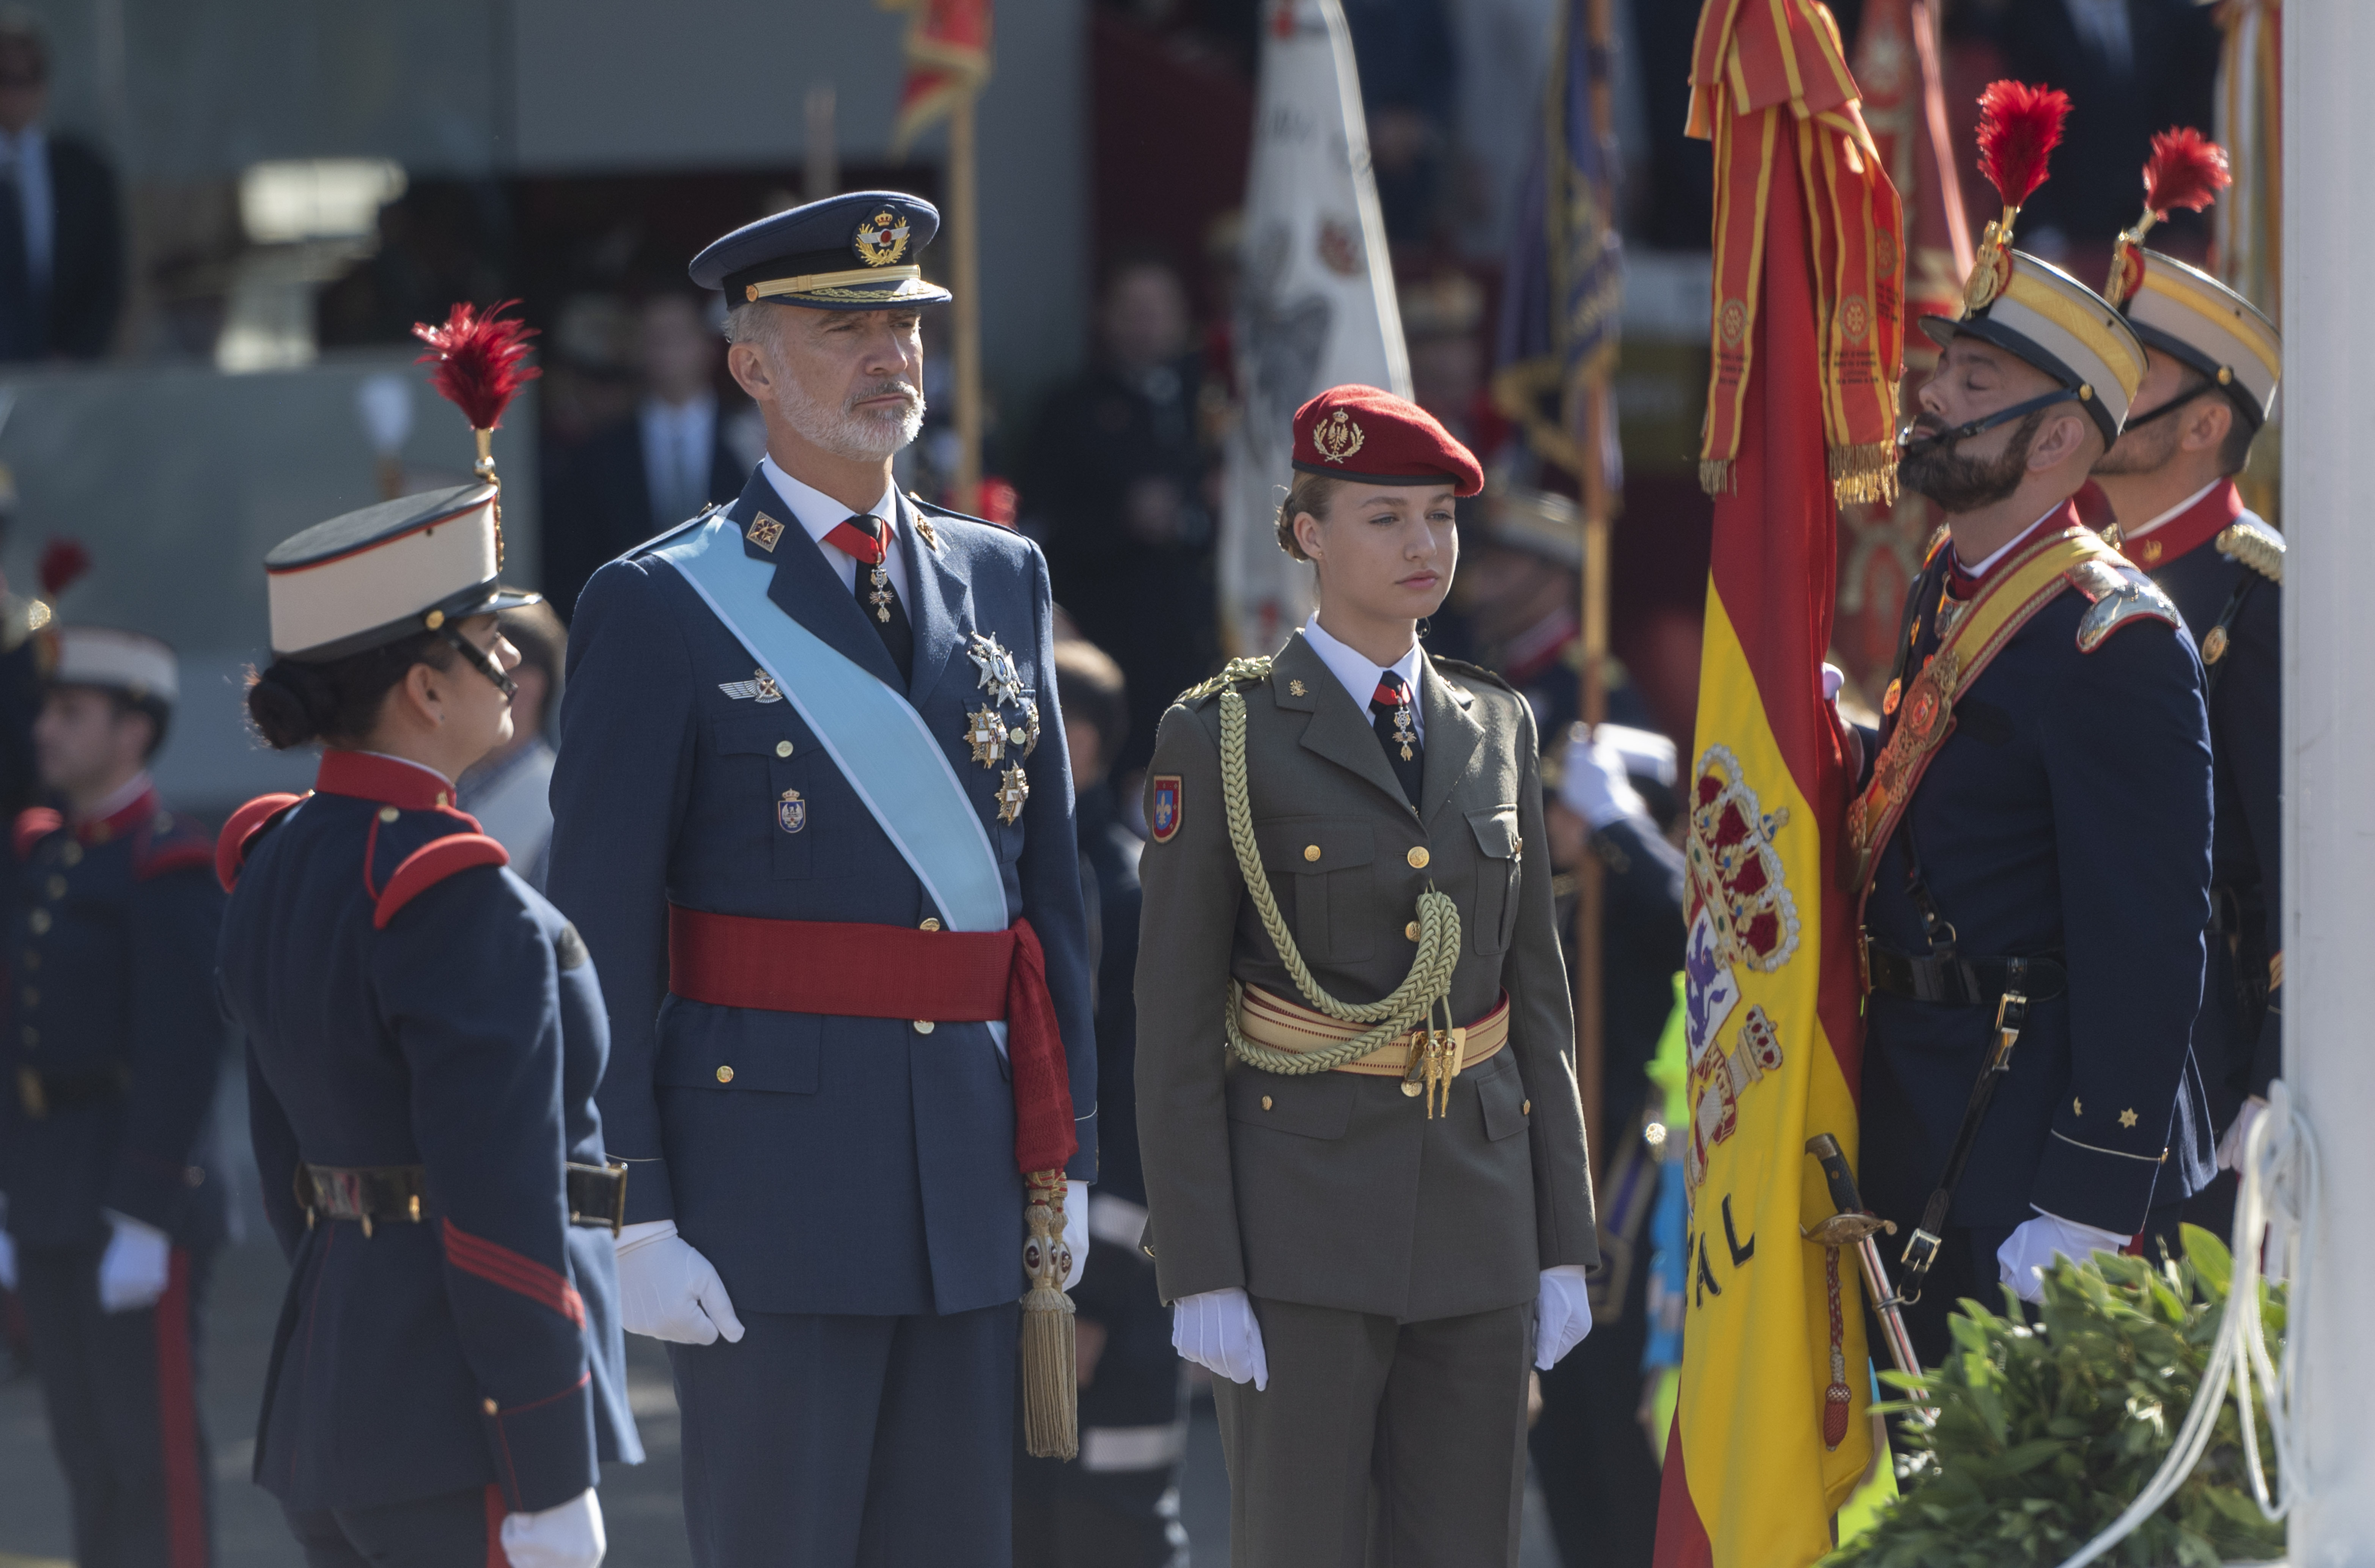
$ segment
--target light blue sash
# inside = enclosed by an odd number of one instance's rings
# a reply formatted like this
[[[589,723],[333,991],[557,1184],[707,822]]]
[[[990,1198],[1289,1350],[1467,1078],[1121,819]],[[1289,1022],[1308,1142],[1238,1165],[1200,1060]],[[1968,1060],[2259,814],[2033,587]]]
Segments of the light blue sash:
[[[999,864],[980,818],[946,754],[905,697],[823,642],[766,596],[774,566],[744,554],[739,529],[721,511],[653,553],[670,563],[775,681],[917,877],[950,930],[1002,931],[1010,925]]]

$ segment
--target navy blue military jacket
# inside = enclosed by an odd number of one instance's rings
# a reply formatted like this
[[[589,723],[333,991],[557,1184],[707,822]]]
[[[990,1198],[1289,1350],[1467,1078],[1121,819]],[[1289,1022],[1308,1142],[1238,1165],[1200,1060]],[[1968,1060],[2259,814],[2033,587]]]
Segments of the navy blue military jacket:
[[[1932,950],[1909,878],[1916,866],[1964,958],[2063,954],[2069,973],[2066,995],[2031,1004],[2008,1079],[1998,1087],[1948,1219],[1956,1226],[2005,1229],[2043,1212],[2127,1235],[2141,1230],[2148,1206],[2183,1197],[2207,1152],[2206,1129],[2179,1111],[2203,980],[2212,825],[2211,760],[2198,657],[2172,610],[2123,619],[2089,653],[2077,645],[2089,598],[2067,586],[2032,617],[1953,701],[1954,723],[1878,859],[1864,914],[1873,944],[1913,956]],[[1868,998],[1861,1111],[1863,1190],[1876,1211],[1909,1228],[1937,1180],[1993,1035],[1992,1006],[1953,1006],[1876,993]],[[1941,548],[1911,590],[1912,641],[1900,675],[1906,686],[1939,645],[1936,612],[1953,553]]]
[[[266,826],[243,810],[226,830],[220,863],[236,877],[219,949],[222,1003],[248,1040],[251,1128],[266,1211],[293,1268],[274,1345],[255,1453],[254,1480],[294,1509],[361,1508],[496,1483],[512,1512],[551,1508],[597,1482],[597,1458],[642,1458],[627,1403],[611,1236],[569,1221],[563,1163],[603,1164],[603,1129],[593,1100],[608,1050],[601,990],[583,943],[553,907],[501,863],[501,850],[449,803],[450,784],[431,771],[390,758],[336,751],[326,754],[317,791]],[[428,1197],[417,1224],[309,1219],[293,1194],[299,1162],[339,1168],[425,1166]]]
[[[38,807],[19,816],[6,964],[13,1010],[0,1043],[0,1172],[8,1197],[7,1229],[20,1243],[46,1246],[100,1245],[110,1234],[102,1210],[112,1209],[166,1231],[179,1246],[204,1249],[222,1241],[228,1205],[209,1127],[226,1041],[212,998],[212,964],[223,901],[212,875],[212,841],[195,821],[165,810],[151,790],[105,819],[66,826],[54,810]]]
[[[611,1152],[630,1161],[629,1220],[668,1219],[716,1267],[739,1311],[873,1315],[955,1313],[1014,1300],[1021,1288],[1022,1185],[1015,1162],[1013,1095],[987,1024],[941,1022],[928,1033],[904,1020],[759,1011],[689,1001],[668,994],[668,904],[738,916],[916,926],[939,914],[919,880],[791,703],[755,678],[754,659],[670,564],[648,553],[672,534],[599,570],[580,596],[573,630],[552,806],[549,893],[584,933],[605,976],[614,1054],[601,1100]],[[727,515],[745,530],[745,554],[774,568],[767,596],[815,635],[906,697],[943,745],[1000,861],[1009,915],[1028,917],[1042,944],[1081,1138],[1069,1176],[1094,1176],[1096,1065],[1069,762],[1054,694],[1048,572],[1035,545],[991,524],[934,514],[926,538],[910,506],[894,525],[908,570],[914,679],[904,684],[874,625],[765,477],[757,473]],[[1008,648],[1042,733],[1022,761],[1030,794],[1015,821],[998,819],[999,767],[977,764],[964,732],[988,695],[967,649],[977,633]],[[750,532],[762,510],[782,527]]]
[[[2214,1126],[2226,1127],[2247,1095],[2263,1094],[2282,1070],[2281,1008],[2264,1000],[2281,949],[2282,685],[2281,615],[2280,553],[2267,548],[2252,552],[2257,567],[2222,547],[2239,542],[2227,529],[2255,530],[2271,543],[2278,537],[2243,507],[2231,479],[2222,479],[2185,510],[2129,548],[2177,606],[2204,654],[2216,805],[2212,872],[2215,897],[2211,962],[2195,1045],[2209,1092]]]

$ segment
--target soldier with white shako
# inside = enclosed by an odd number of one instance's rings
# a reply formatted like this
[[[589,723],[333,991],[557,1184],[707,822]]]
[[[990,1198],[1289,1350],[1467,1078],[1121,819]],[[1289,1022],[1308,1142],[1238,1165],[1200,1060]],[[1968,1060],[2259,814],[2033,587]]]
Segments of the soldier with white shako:
[[[505,851],[454,806],[455,780],[508,737],[515,651],[499,633],[496,612],[534,599],[500,586],[495,490],[483,483],[396,500],[306,529],[266,557],[275,659],[250,685],[248,713],[275,749],[323,748],[313,791],[252,800],[223,829],[216,861],[230,897],[219,957],[221,999],[248,1043],[251,1129],[266,1213],[292,1268],[266,1383],[253,1478],[279,1500],[313,1568],[443,1568],[467,1562],[594,1568],[604,1553],[597,1463],[642,1458],[626,1397],[612,1247],[624,1206],[624,1168],[607,1159],[594,1096],[608,1053],[607,1018],[586,946],[552,906],[507,868]]]
[[[2146,371],[2124,431],[2094,468],[2094,482],[2116,517],[2104,534],[2148,572],[2177,606],[2200,647],[2212,744],[2215,798],[2211,915],[2203,1010],[2193,1036],[2222,1169],[2238,1170],[2244,1140],[2282,1067],[2281,778],[2283,537],[2245,505],[2236,481],[2275,406],[2281,370],[2281,340],[2274,324],[2240,295],[2201,270],[2141,244],[2145,232],[2173,206],[2204,206],[2225,182],[2225,152],[2189,129],[2156,136],[2144,219],[2120,238],[2108,294],[2145,348]],[[2227,1174],[2189,1202],[2186,1217],[2225,1236],[2230,1230],[2236,1181]]]
[[[51,801],[17,816],[6,960],[12,1015],[0,1044],[1,1283],[18,1291],[72,1509],[76,1559],[92,1568],[200,1568],[212,1558],[212,1460],[195,1393],[197,1356],[211,1264],[226,1235],[225,1189],[209,1127],[225,1039],[212,998],[212,961],[222,904],[204,830],[162,803],[147,767],[164,740],[178,694],[177,658],[167,644],[137,631],[74,624],[33,633],[49,672],[32,737],[40,784]]]

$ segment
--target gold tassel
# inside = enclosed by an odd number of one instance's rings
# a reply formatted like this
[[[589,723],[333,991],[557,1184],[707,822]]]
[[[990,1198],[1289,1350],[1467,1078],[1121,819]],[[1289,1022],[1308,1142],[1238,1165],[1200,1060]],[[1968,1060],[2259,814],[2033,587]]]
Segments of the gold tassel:
[[[1062,1288],[1072,1260],[1063,1238],[1066,1182],[1060,1170],[1031,1173],[1025,1177],[1030,1195],[1023,1259],[1031,1287],[1022,1298],[1021,1361],[1025,1442],[1030,1456],[1070,1460],[1079,1453],[1075,1306]]]
[[[1699,465],[1699,479],[1703,491],[1711,496],[1729,494],[1733,489],[1735,463],[1733,459],[1702,459]]]
[[[1826,468],[1834,486],[1835,498],[1841,503],[1893,504],[1897,496],[1897,450],[1893,441],[1830,447],[1826,454]]]

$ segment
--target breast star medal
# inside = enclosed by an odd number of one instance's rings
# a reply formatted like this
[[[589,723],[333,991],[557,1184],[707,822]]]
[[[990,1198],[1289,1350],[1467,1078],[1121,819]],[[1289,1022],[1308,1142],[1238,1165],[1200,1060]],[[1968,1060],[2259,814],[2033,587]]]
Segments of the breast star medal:
[[[1026,760],[1034,751],[1040,738],[1041,725],[1039,708],[1034,699],[1022,699],[1022,704],[1026,719],[1026,728],[1011,732],[1009,739],[1022,748],[1022,755]]]
[[[970,635],[967,653],[980,673],[976,690],[987,690],[992,704],[1000,705],[1020,701],[1022,685],[1011,654],[1001,646],[995,635],[975,632]]]
[[[1024,771],[1018,764],[1009,764],[1004,770],[998,793],[998,820],[1010,824],[1017,820],[1030,795],[1030,784]]]
[[[1008,737],[1003,719],[993,707],[986,704],[967,716],[966,739],[971,748],[972,760],[987,768],[993,767],[1003,760],[1008,743]]]

